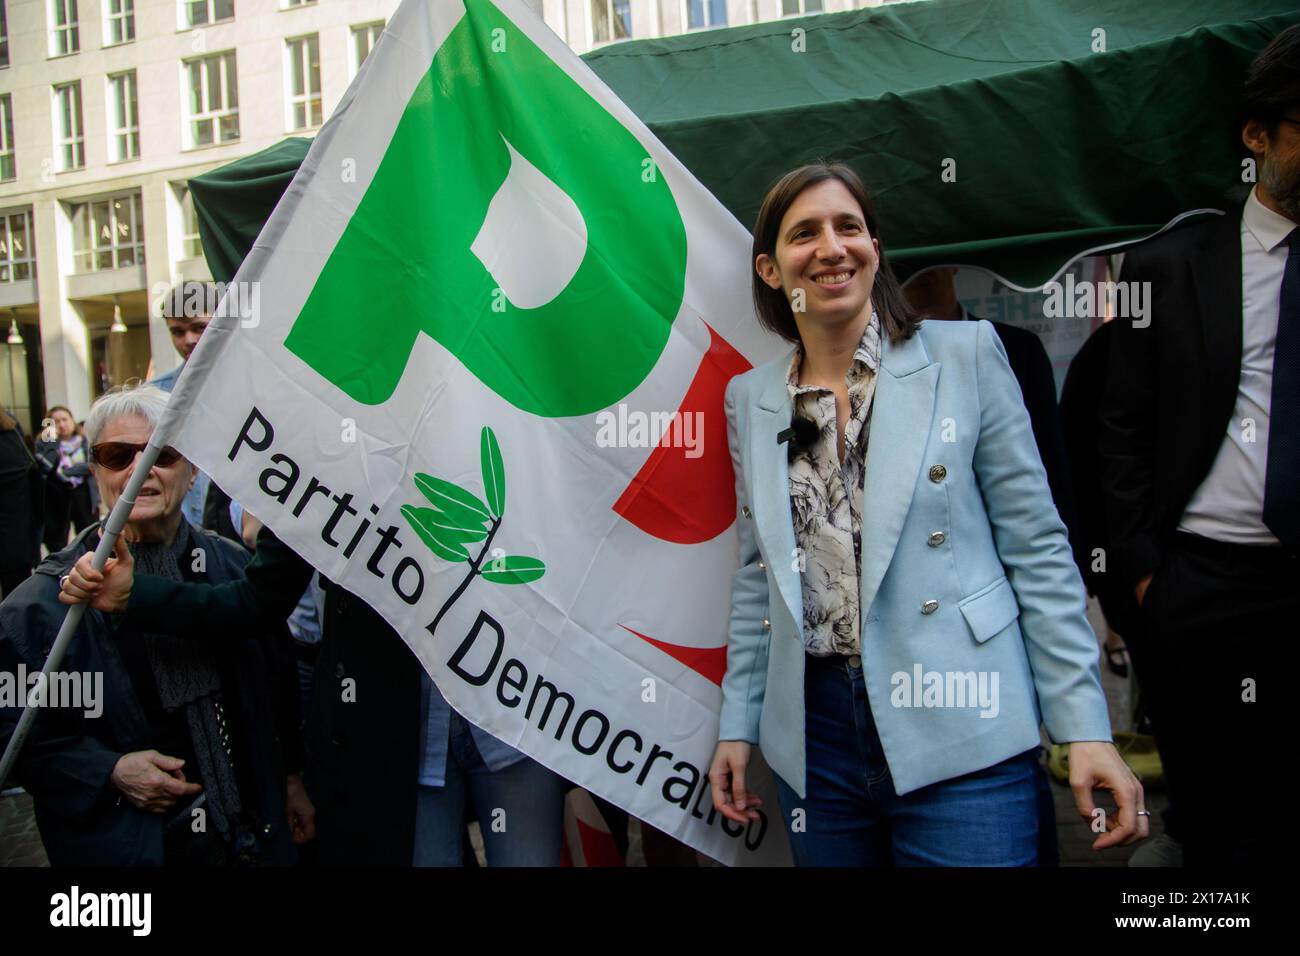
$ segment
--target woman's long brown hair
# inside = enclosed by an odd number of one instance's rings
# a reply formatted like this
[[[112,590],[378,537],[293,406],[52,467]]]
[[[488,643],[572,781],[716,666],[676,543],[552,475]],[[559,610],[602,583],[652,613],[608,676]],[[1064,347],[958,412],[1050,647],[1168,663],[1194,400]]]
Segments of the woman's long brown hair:
[[[753,233],[751,268],[761,253],[775,258],[778,233],[782,219],[795,200],[805,189],[831,179],[839,180],[849,191],[862,209],[868,233],[880,243],[879,264],[872,288],[872,303],[880,317],[883,333],[894,343],[910,338],[922,320],[908,303],[888,261],[875,207],[861,178],[847,165],[837,162],[819,162],[802,166],[785,174],[769,189],[762,202]],[[760,324],[790,342],[800,342],[798,329],[792,310],[783,290],[770,287],[754,270],[752,277],[753,300]]]

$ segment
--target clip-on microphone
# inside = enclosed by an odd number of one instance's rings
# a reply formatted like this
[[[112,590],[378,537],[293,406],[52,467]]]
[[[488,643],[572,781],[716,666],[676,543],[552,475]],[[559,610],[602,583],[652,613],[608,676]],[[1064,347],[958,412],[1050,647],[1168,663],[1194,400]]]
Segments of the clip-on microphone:
[[[817,439],[819,432],[817,425],[811,420],[795,414],[792,418],[790,427],[781,431],[777,435],[777,444],[789,443],[788,455],[791,460],[801,452],[813,446]]]

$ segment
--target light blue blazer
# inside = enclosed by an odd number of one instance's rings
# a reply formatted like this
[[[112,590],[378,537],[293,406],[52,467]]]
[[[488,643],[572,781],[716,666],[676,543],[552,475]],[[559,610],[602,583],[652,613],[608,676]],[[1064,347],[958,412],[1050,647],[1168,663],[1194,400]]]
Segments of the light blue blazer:
[[[1086,618],[1086,594],[1048,485],[1018,386],[996,333],[990,323],[929,321],[901,345],[884,340],[865,464],[860,576],[861,651],[866,692],[896,789],[900,794],[992,765],[1038,745],[1040,722],[1054,741],[1111,740],[1108,709],[1099,681],[1097,640]],[[790,354],[732,379],[726,391],[728,434],[736,477],[740,566],[734,578],[719,738],[758,743],[769,766],[802,797],[806,796],[803,617],[800,573],[790,509],[787,450],[775,436],[790,425],[792,406],[786,383]],[[970,705],[980,680],[996,706]]]

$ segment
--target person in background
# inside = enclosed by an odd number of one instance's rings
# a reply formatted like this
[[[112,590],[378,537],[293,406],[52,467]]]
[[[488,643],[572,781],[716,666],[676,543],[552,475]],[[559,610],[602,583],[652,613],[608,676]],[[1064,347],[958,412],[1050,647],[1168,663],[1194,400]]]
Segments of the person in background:
[[[1108,321],[1096,329],[1071,361],[1060,397],[1060,415],[1078,516],[1078,528],[1070,534],[1075,557],[1089,592],[1096,596],[1107,625],[1107,634],[1104,644],[1108,667],[1116,676],[1127,678],[1130,655],[1140,652],[1136,643],[1131,653],[1122,635],[1136,634],[1138,607],[1132,591],[1104,570],[1105,565],[1095,559],[1108,551],[1105,504],[1101,489],[1099,456],[1100,424],[1098,411],[1101,406],[1108,374],[1108,358],[1115,322]]]
[[[1149,313],[1141,320],[1115,318],[1100,431],[1101,479],[1109,530],[1108,571],[1133,592],[1140,609],[1140,652],[1135,657],[1177,820],[1178,851],[1185,866],[1254,866],[1262,861],[1279,754],[1254,693],[1264,668],[1275,669],[1300,613],[1300,282],[1300,25],[1280,33],[1252,62],[1242,89],[1240,138],[1256,164],[1257,184],[1227,214],[1180,225],[1127,251],[1120,281],[1149,284]],[[1238,813],[1219,813],[1203,805],[1206,769],[1230,784]]]
[[[90,494],[90,513],[92,522],[100,520],[102,503],[97,482],[92,479],[85,482]],[[90,445],[86,442],[85,420],[76,422],[76,432],[88,450]]]
[[[153,379],[147,383],[170,393],[173,389],[190,356],[210,322],[217,299],[217,290],[215,284],[196,280],[186,280],[173,286],[162,299],[161,309],[173,346],[182,360],[179,366]],[[194,485],[186,496],[182,507],[186,520],[196,528],[205,527],[205,503],[210,485],[209,476],[196,469]]]
[[[70,525],[79,533],[95,520],[94,508],[89,481],[90,471],[86,443],[70,410],[64,406],[54,406],[47,411],[46,421],[50,423],[36,444],[35,457],[47,480],[45,499],[43,540],[49,553],[62,550],[68,543]]]
[[[286,622],[293,640],[293,653],[299,681],[301,708],[304,719],[309,712],[313,674],[321,640],[324,609],[324,596],[319,574],[314,571],[308,586]],[[250,552],[255,553],[262,522],[235,501],[230,501],[229,510],[232,527],[238,529],[243,543]]]
[[[41,470],[25,440],[19,422],[5,409],[0,406],[0,596],[8,595],[28,576],[39,559],[44,487]]]

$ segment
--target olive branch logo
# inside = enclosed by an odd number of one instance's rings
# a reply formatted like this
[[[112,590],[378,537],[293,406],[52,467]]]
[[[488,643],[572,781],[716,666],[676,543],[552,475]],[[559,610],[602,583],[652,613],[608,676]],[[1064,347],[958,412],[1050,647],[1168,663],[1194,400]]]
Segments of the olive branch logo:
[[[484,426],[480,436],[481,472],[486,504],[471,492],[451,482],[423,473],[414,475],[414,485],[434,507],[401,506],[400,512],[419,537],[434,554],[450,562],[469,562],[469,573],[443,605],[428,629],[433,634],[439,622],[477,575],[495,584],[524,584],[542,578],[546,565],[538,558],[501,554],[484,564],[493,540],[503,521],[505,506],[505,475],[501,450],[492,429]],[[482,547],[472,561],[466,545],[483,540]]]

